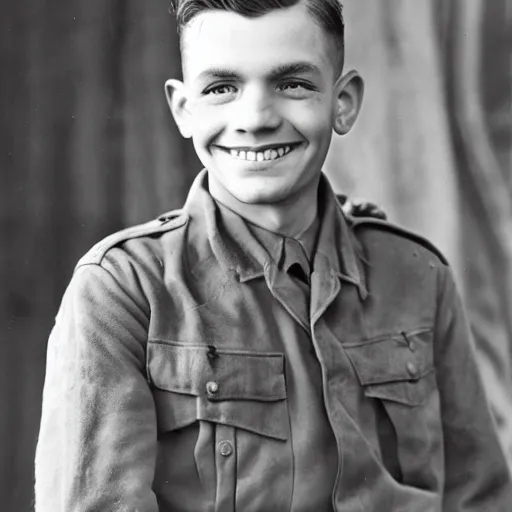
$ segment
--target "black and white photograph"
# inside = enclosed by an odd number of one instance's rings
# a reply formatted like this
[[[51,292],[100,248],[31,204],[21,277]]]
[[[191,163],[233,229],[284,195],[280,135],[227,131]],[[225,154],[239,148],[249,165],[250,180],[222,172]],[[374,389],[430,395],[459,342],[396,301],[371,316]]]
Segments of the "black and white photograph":
[[[512,512],[512,0],[55,0],[3,0],[0,13],[0,512]]]

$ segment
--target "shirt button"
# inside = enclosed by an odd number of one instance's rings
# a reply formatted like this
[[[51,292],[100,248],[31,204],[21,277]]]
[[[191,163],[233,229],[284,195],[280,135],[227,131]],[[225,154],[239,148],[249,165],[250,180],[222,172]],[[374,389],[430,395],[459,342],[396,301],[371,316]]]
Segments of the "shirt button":
[[[233,451],[233,447],[230,441],[222,441],[219,445],[219,450],[220,454],[224,457],[228,457],[232,455]]]
[[[417,366],[414,362],[410,361],[409,361],[406,366],[406,368],[410,376],[414,378],[415,376],[416,378],[418,374],[418,370]]]
[[[212,381],[211,381],[206,384],[206,391],[208,395],[208,396],[212,397],[216,395],[218,393],[219,387],[217,383]]]
[[[416,345],[414,341],[412,340],[410,340],[409,343],[409,348],[413,353],[416,349]]]

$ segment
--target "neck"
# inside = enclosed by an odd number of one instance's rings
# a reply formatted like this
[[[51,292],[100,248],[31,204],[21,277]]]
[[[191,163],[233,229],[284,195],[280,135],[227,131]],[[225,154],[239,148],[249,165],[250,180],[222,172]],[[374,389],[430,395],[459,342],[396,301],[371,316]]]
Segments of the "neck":
[[[317,198],[319,178],[315,180],[292,196],[287,197],[283,200],[271,203],[255,204],[250,204],[239,201],[217,180],[209,175],[209,187],[210,193],[214,199],[238,214],[251,223],[273,232],[293,238],[299,237],[314,221],[317,215],[318,202]]]

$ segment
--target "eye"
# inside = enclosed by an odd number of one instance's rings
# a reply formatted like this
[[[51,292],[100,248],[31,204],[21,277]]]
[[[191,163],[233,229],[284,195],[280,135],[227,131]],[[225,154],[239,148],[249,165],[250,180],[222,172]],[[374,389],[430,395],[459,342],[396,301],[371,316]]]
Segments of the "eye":
[[[210,95],[219,96],[228,94],[237,92],[236,91],[236,87],[230,84],[220,84],[208,88],[202,93],[205,95]]]
[[[307,82],[294,80],[290,81],[284,82],[278,86],[278,90],[286,94],[290,95],[294,97],[301,97],[307,95],[316,89],[313,85]]]

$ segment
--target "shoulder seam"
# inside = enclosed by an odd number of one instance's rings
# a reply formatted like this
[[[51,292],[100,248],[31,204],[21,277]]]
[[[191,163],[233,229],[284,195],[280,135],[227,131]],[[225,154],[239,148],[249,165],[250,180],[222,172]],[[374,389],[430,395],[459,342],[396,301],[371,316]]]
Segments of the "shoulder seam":
[[[437,256],[444,265],[449,266],[449,262],[440,250],[429,240],[421,235],[397,225],[386,221],[370,217],[358,218],[350,217],[350,225],[354,228],[366,226],[384,230],[406,238],[421,245]]]

